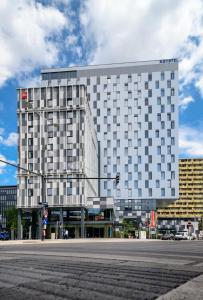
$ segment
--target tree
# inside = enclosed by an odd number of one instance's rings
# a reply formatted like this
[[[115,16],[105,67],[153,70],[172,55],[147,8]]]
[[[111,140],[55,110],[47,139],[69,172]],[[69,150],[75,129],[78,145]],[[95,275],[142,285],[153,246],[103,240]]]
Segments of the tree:
[[[17,230],[18,214],[18,209],[14,207],[12,207],[8,208],[5,212],[5,214],[7,222],[7,228],[11,230]]]
[[[135,225],[132,220],[128,220],[124,219],[122,223],[122,227],[123,227],[122,229],[124,237],[126,238],[130,237],[128,236],[131,235],[135,233]]]

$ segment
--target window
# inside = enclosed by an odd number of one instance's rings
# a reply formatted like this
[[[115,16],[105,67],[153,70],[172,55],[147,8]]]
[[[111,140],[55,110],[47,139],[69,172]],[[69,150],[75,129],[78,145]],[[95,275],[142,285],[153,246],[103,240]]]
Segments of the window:
[[[162,197],[165,196],[165,188],[162,188],[161,191],[161,195]]]
[[[169,113],[167,113],[167,121],[171,121],[171,114]]]
[[[132,107],[128,107],[128,115],[131,115],[132,113]]]
[[[164,180],[165,180],[165,172],[163,170],[161,173],[161,179]]]
[[[138,164],[141,164],[141,156],[138,156]]]
[[[165,106],[163,105],[161,105],[161,113],[164,113],[165,111]]]
[[[156,180],[156,188],[160,188],[160,181],[158,180]]]
[[[113,91],[116,92],[117,90],[117,85],[115,84],[113,84]]]
[[[159,114],[161,113],[157,114],[157,121],[161,121],[161,114]]]
[[[152,146],[152,138],[149,138],[148,142],[148,146]]]
[[[165,129],[165,122],[163,121],[161,121],[161,129]]]
[[[128,99],[131,99],[132,97],[132,92],[128,92]]]
[[[145,88],[147,91],[148,87],[148,82],[145,82]]]
[[[128,91],[128,84],[126,84],[128,83],[124,84],[124,91]]]
[[[173,103],[171,106],[171,111],[172,113],[175,112],[175,105]]]
[[[167,88],[171,88],[171,81],[169,80],[167,80]]]
[[[171,162],[174,163],[175,161],[175,155],[171,155]]]
[[[116,115],[119,116],[120,114],[120,108],[117,108],[116,111]]]
[[[148,109],[148,113],[151,114],[152,112],[152,106],[149,106]]]
[[[158,163],[157,166],[157,171],[160,172],[161,170],[161,163]]]
[[[167,163],[167,171],[171,171],[171,163]]]
[[[124,167],[126,173],[127,171],[128,173],[128,165],[126,163]]]
[[[116,93],[117,99],[118,101],[120,98],[120,92],[118,92]]]
[[[132,189],[128,189],[128,197],[132,197]]]
[[[107,100],[104,100],[104,108],[107,108]]]
[[[128,164],[132,164],[132,156],[128,156]]]
[[[150,88],[148,91],[148,97],[152,97],[152,90]]]
[[[121,147],[120,146],[120,140],[117,140],[116,143],[117,148]]]
[[[136,181],[138,180],[134,181],[134,188],[137,189],[138,187],[138,181]]]
[[[117,189],[116,194],[117,197],[120,197],[120,189]]]
[[[132,173],[130,173],[132,172],[128,173],[128,180],[131,181],[132,179]]]
[[[134,164],[134,172],[138,172],[138,165],[136,164]]]
[[[157,105],[161,105],[161,97],[157,97]]]
[[[148,188],[149,187],[149,183],[148,180],[145,180],[145,188]]]
[[[174,129],[175,127],[175,122],[173,121],[171,121],[171,129]]]
[[[117,100],[113,100],[113,107],[116,108],[117,106]]]
[[[28,151],[28,157],[29,159],[33,158],[33,151]]]
[[[161,146],[157,146],[157,154],[160,155],[161,155]]]
[[[149,197],[153,196],[152,195],[152,188],[149,188],[148,191]]]
[[[171,80],[174,80],[175,76],[174,72],[171,72]]]
[[[124,107],[128,107],[128,100],[126,98],[124,101]]]
[[[130,138],[128,141],[128,147],[132,147],[132,140]]]
[[[138,83],[136,81],[134,84],[134,90],[137,91],[138,89]]]
[[[139,137],[138,142],[138,147],[141,147],[141,139]]]
[[[173,170],[171,173],[171,179],[174,180],[175,178],[175,172]]]
[[[165,79],[165,75],[164,72],[161,72],[161,80],[164,80]]]
[[[117,132],[113,132],[113,139],[116,140],[117,138]]]
[[[167,137],[171,137],[171,130],[169,129],[167,129]]]
[[[155,133],[155,137],[158,138],[159,138],[159,130],[156,130]]]
[[[142,190],[140,189],[138,189],[138,197],[142,197]]]
[[[171,145],[175,145],[175,138],[173,137],[171,137]]]
[[[175,96],[175,92],[174,88],[171,88],[171,96]]]
[[[148,75],[148,81],[152,81],[152,74],[150,72]]]
[[[165,91],[162,87],[161,92],[161,96],[164,97],[165,95]]]
[[[165,155],[161,155],[161,163],[165,163]]]
[[[47,196],[52,196],[52,188],[47,188]]]
[[[171,196],[175,196],[175,188],[172,188],[171,191]]]
[[[148,106],[148,98],[145,98],[145,106]]]
[[[155,81],[155,88],[158,89],[159,89],[159,81]]]
[[[28,197],[32,197],[33,195],[33,189],[28,189]]]
[[[167,148],[167,154],[170,155],[171,153],[171,146],[168,145]]]
[[[107,92],[107,84],[104,84],[103,91],[106,92]]]

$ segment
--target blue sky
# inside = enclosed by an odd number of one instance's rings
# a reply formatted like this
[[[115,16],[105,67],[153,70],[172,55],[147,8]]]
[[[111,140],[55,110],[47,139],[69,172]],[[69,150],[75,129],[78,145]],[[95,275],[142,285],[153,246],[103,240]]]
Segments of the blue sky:
[[[20,86],[34,86],[39,80],[40,69],[52,67],[63,67],[73,65],[93,64],[158,59],[178,57],[180,62],[179,67],[179,97],[180,119],[179,141],[180,157],[203,157],[203,151],[203,18],[203,0],[147,0],[143,1],[137,0],[45,0],[38,1],[30,0],[21,0],[15,1],[5,0],[0,2],[0,17],[1,21],[0,32],[0,157],[6,160],[17,162],[17,131],[16,108],[16,88]],[[7,184],[16,184],[16,169],[0,164],[0,185]]]

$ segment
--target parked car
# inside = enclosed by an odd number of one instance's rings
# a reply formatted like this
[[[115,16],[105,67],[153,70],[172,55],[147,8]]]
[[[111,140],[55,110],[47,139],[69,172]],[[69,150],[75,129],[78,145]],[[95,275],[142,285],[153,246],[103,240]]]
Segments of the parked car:
[[[184,236],[184,234],[179,232],[176,234],[175,235],[174,239],[177,240],[187,240],[187,236]]]
[[[174,239],[174,235],[172,234],[164,234],[161,239],[164,240],[173,240]]]
[[[7,231],[4,231],[0,232],[0,240],[9,240],[9,233]]]

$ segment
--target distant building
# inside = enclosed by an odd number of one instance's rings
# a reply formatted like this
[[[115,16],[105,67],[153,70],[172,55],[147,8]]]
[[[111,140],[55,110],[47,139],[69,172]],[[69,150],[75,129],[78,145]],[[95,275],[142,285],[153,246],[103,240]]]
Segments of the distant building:
[[[179,159],[179,194],[180,196],[178,200],[164,208],[158,209],[157,213],[159,222],[159,227],[166,228],[174,227],[176,226],[182,230],[187,229],[187,225],[189,221],[196,223],[200,220],[203,215],[203,159],[191,159]],[[197,230],[197,224],[196,227]]]
[[[16,207],[17,203],[17,186],[0,186],[0,229],[5,229],[7,228],[7,224],[6,217],[5,213],[7,209],[12,207]]]

